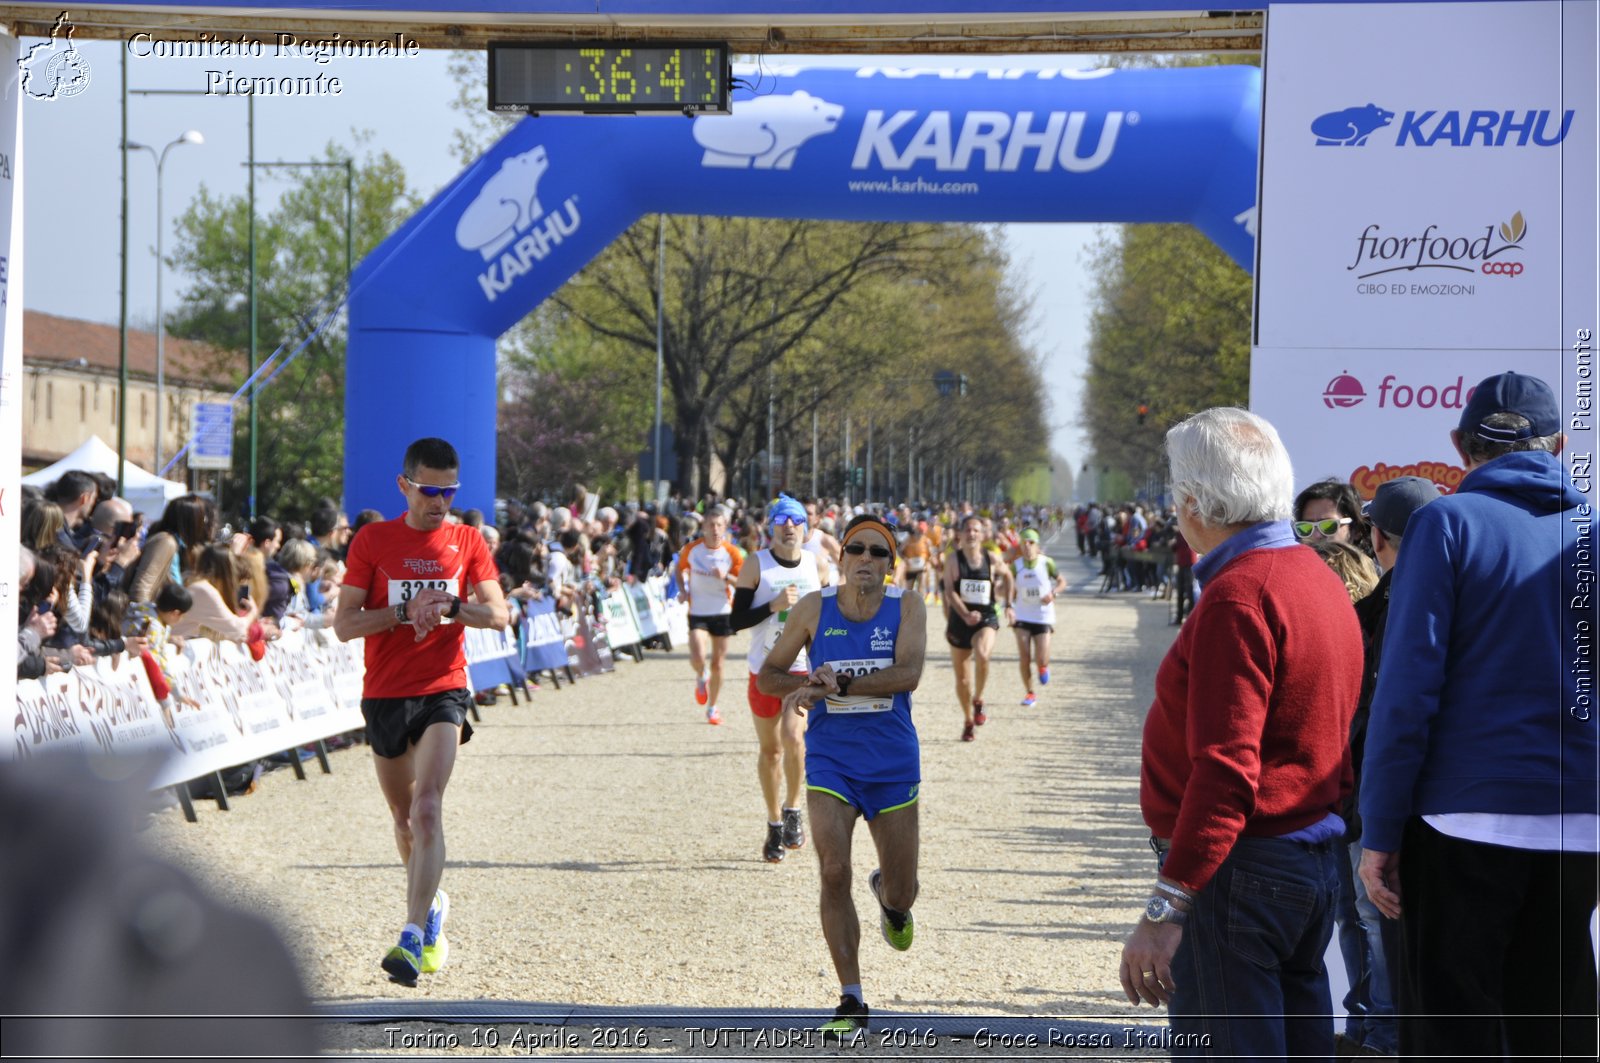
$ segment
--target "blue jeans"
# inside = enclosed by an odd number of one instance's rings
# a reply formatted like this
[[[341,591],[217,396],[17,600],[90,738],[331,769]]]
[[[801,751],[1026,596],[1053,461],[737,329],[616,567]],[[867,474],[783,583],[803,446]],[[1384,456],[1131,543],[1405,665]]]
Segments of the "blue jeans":
[[[1364,1009],[1364,1017],[1352,1008],[1350,996],[1346,998],[1345,1005],[1351,1016],[1346,1026],[1346,1034],[1374,1051],[1384,1055],[1398,1054],[1399,1039],[1389,961],[1390,956],[1383,939],[1381,914],[1368,896],[1358,872],[1362,849],[1358,843],[1350,843],[1348,849],[1355,910],[1365,939],[1364,960],[1364,986],[1359,1003]],[[1345,956],[1348,971],[1350,956],[1346,951]],[[1352,996],[1356,993],[1352,976]],[[1344,932],[1341,926],[1341,949]]]
[[[1342,839],[1312,844],[1268,838],[1241,837],[1207,886],[1198,894],[1173,962],[1174,991],[1169,1009],[1173,1057],[1229,1057],[1254,1060],[1276,1057],[1332,1058],[1331,989],[1323,959],[1333,930],[1340,864],[1347,859]]]

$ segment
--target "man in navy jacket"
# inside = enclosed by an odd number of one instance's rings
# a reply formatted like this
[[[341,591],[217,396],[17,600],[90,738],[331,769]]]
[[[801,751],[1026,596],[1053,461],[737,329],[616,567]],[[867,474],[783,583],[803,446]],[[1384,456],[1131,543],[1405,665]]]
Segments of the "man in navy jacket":
[[[1362,879],[1379,910],[1401,920],[1400,1053],[1447,1058],[1503,1053],[1507,1058],[1596,1055],[1596,968],[1588,930],[1600,876],[1600,781],[1592,670],[1595,629],[1593,510],[1562,466],[1562,415],[1551,388],[1538,378],[1507,372],[1480,382],[1451,437],[1468,471],[1455,493],[1415,512],[1405,530],[1405,564],[1394,573],[1380,675],[1371,708],[1361,789]]]

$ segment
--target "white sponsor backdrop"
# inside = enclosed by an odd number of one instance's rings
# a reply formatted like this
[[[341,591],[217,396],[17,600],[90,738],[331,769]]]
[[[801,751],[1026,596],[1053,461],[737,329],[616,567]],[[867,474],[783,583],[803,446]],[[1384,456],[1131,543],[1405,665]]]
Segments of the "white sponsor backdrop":
[[[0,646],[15,643],[18,618],[18,545],[20,533],[21,415],[20,395],[22,346],[22,239],[23,235],[21,143],[22,97],[17,78],[20,42],[0,27],[0,83],[10,87],[0,99]],[[0,704],[9,703],[17,681],[14,670],[0,669]]]
[[[1294,5],[1273,8],[1269,16],[1251,405],[1285,436],[1301,486],[1328,474],[1352,480],[1366,497],[1379,482],[1420,464],[1447,489],[1460,464],[1447,439],[1473,384],[1507,368],[1540,375],[1568,407],[1571,455],[1593,453],[1593,335],[1596,325],[1596,9],[1592,0],[1535,0],[1517,3]]]

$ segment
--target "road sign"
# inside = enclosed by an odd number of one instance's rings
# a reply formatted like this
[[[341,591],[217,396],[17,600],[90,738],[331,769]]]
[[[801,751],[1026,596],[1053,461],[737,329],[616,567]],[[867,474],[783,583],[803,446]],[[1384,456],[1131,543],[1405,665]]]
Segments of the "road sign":
[[[188,455],[188,464],[191,469],[211,469],[230,470],[232,466],[234,428],[232,403],[202,403],[194,406],[194,432]]]

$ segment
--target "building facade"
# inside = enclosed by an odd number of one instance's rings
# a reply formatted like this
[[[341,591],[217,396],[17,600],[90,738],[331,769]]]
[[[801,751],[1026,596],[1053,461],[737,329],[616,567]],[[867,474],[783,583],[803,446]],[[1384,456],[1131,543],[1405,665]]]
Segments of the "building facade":
[[[28,310],[23,316],[22,459],[25,472],[59,460],[95,434],[114,447],[118,442],[120,328]],[[163,462],[168,461],[190,440],[196,403],[227,403],[234,389],[230,382],[242,376],[245,359],[201,343],[169,337],[164,340]],[[128,329],[128,380],[126,414],[126,460],[157,473],[156,464],[156,337],[153,331]],[[187,462],[180,460],[166,475],[168,479],[187,480]]]

